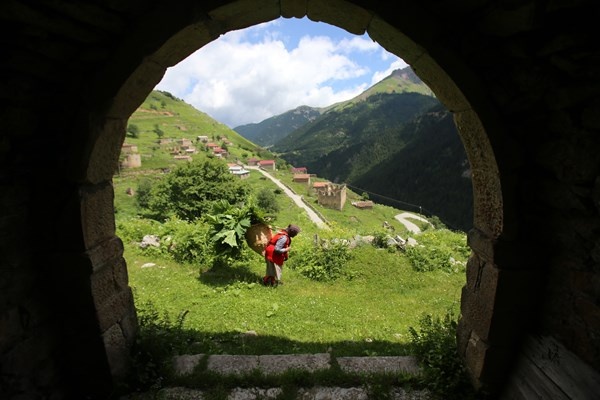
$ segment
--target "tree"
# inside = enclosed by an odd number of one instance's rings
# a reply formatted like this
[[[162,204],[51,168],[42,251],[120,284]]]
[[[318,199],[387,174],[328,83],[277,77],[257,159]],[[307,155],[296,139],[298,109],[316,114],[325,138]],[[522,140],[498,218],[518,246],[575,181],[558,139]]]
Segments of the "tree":
[[[139,137],[139,127],[135,124],[128,124],[126,134],[128,137],[137,138]]]
[[[225,163],[217,159],[207,159],[203,161],[194,161],[180,166],[175,169],[153,187],[147,208],[149,217],[162,221],[171,216],[176,216],[182,220],[193,221],[201,217],[212,208],[214,202],[222,199],[233,205],[243,203],[248,196],[249,192],[248,186],[231,174]]]
[[[279,211],[279,206],[274,192],[267,188],[262,188],[257,195],[257,204],[260,208],[266,212],[271,213],[275,213]]]
[[[164,135],[164,131],[160,128],[158,124],[155,124],[154,127],[154,131],[160,140]]]
[[[143,208],[147,208],[149,204],[151,196],[152,187],[152,183],[150,179],[144,178],[139,183],[138,188],[136,192],[136,200],[139,207]]]

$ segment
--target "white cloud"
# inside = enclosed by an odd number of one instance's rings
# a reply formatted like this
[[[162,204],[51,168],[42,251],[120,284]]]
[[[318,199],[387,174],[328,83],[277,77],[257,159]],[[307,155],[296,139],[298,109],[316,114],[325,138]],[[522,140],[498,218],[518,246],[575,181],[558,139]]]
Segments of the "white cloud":
[[[233,128],[238,125],[260,121],[302,105],[317,107],[327,106],[337,102],[349,99],[359,94],[369,86],[370,67],[357,61],[359,55],[376,53],[380,46],[367,38],[357,36],[336,41],[326,36],[303,36],[294,47],[288,50],[283,41],[284,34],[277,31],[277,24],[267,22],[249,30],[233,31],[210,43],[175,66],[169,69],[156,89],[168,91],[219,121]],[[373,73],[372,81],[378,77],[387,72]]]

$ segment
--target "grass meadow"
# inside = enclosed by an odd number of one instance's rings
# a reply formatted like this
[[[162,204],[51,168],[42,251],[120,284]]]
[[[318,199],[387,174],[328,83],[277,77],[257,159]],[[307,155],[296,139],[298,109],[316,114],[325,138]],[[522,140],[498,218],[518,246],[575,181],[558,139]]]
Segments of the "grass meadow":
[[[395,218],[402,210],[378,204],[371,210],[359,210],[350,204],[361,196],[348,190],[348,199],[342,212],[318,206],[315,195],[307,186],[293,182],[291,173],[284,167],[272,174],[301,196],[327,219],[330,229],[320,229],[271,181],[254,170],[245,181],[254,195],[265,188],[273,191],[278,210],[270,214],[273,229],[282,228],[291,223],[299,225],[303,230],[293,241],[289,259],[283,269],[283,286],[267,287],[261,284],[265,269],[263,257],[245,246],[240,257],[216,264],[208,261],[177,262],[165,252],[143,250],[139,245],[143,235],[156,234],[159,225],[143,219],[134,194],[143,180],[158,182],[176,165],[171,156],[158,146],[156,130],[160,129],[166,137],[178,138],[206,134],[226,135],[236,143],[231,149],[232,161],[260,155],[254,147],[225,127],[191,111],[181,102],[154,92],[129,121],[138,125],[139,137],[128,137],[127,142],[138,145],[142,158],[142,169],[119,171],[113,178],[115,213],[117,235],[123,239],[128,275],[141,328],[137,344],[144,350],[137,355],[137,381],[156,386],[161,379],[159,369],[175,354],[291,354],[331,352],[337,356],[411,355],[411,329],[418,329],[425,316],[436,318],[459,314],[460,296],[465,280],[465,264],[468,253],[464,233],[432,228],[422,223],[423,233],[411,233]],[[388,235],[415,239],[419,244],[415,251],[405,251],[380,245],[362,244],[348,250],[348,257],[340,261],[328,257],[327,252],[319,253],[338,274],[332,279],[312,280],[305,272],[308,253],[313,253],[319,242],[349,241],[366,234],[381,239]],[[451,336],[430,324],[431,337]],[[142,226],[135,237],[125,227]]]

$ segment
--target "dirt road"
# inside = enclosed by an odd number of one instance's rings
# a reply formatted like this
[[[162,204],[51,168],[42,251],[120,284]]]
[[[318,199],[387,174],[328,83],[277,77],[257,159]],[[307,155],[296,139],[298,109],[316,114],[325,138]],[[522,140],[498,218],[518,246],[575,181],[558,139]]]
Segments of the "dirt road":
[[[421,231],[419,227],[408,219],[415,219],[423,222],[430,223],[426,219],[415,214],[404,212],[395,216],[395,219],[402,223],[410,232],[414,233],[418,233]]]
[[[309,207],[304,202],[301,197],[292,191],[279,180],[261,168],[254,166],[244,166],[248,169],[257,171],[273,181],[278,187],[282,189],[284,193],[292,199],[297,206],[303,208],[307,213],[312,222],[314,222],[320,229],[329,229],[328,225]],[[404,212],[395,216],[395,218],[405,226],[410,232],[417,233],[421,231],[419,227],[408,219],[414,219],[425,222],[429,222],[426,219],[412,213]]]
[[[311,208],[306,205],[300,196],[296,194],[292,191],[279,180],[271,175],[266,171],[258,167],[250,166],[243,167],[251,170],[255,170],[260,172],[266,177],[272,180],[278,187],[282,189],[284,193],[292,199],[297,206],[303,208],[307,213],[312,222],[314,222],[319,228],[324,229],[329,229],[329,227]]]

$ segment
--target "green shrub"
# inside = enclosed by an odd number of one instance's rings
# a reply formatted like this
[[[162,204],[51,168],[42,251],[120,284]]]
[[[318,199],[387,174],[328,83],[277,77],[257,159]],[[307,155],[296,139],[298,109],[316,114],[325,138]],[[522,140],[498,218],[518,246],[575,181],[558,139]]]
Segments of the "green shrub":
[[[470,251],[466,243],[466,237],[462,234],[456,233],[446,229],[440,230],[431,230],[423,232],[417,237],[418,245],[414,246],[407,246],[405,250],[406,255],[415,270],[422,272],[437,270],[442,270],[448,272],[460,272],[464,271],[464,266]]]
[[[437,269],[451,271],[450,254],[439,247],[418,245],[416,246],[408,246],[405,253],[411,264],[416,271],[423,272],[432,271]]]
[[[385,249],[389,247],[388,244],[388,234],[384,232],[376,232],[372,234],[374,237],[372,244],[374,247],[381,248]]]
[[[139,127],[135,124],[132,123],[127,126],[126,136],[134,138],[138,138],[139,136]]]
[[[262,188],[258,193],[256,198],[257,206],[264,210],[265,212],[270,213],[276,213],[280,210],[274,191],[269,188]]]
[[[132,367],[130,371],[129,383],[137,390],[144,389],[160,389],[166,381],[170,380],[172,357],[178,354],[192,343],[197,340],[197,332],[193,330],[187,330],[183,327],[188,311],[182,311],[175,320],[167,312],[159,313],[151,301],[137,307],[137,313],[139,325],[139,330],[132,351]]]
[[[150,234],[154,234],[161,229],[161,224],[156,221],[147,219],[130,219],[117,222],[117,234],[125,243],[141,242],[144,236]]]
[[[199,263],[204,264],[209,263],[214,254],[207,238],[209,226],[202,221],[188,222],[173,217],[162,224],[154,220],[142,219],[132,219],[118,222],[117,234],[125,241],[129,243],[140,243],[146,235],[156,235],[160,241],[160,247],[149,246],[140,250],[146,254],[153,256],[170,258],[180,263]]]
[[[346,264],[352,257],[348,244],[339,240],[332,240],[321,244],[313,246],[304,246],[297,250],[294,257],[290,263],[290,268],[296,269],[303,275],[313,280],[320,281],[333,281],[344,275],[352,277],[344,268]]]
[[[209,225],[199,221],[189,222],[177,219],[170,219],[163,224],[164,229],[162,233],[165,242],[163,246],[161,239],[161,246],[165,248],[166,252],[174,260],[180,263],[198,263],[203,264],[207,263],[214,253],[209,245],[208,236]]]
[[[413,327],[408,328],[411,339],[411,351],[419,361],[423,371],[423,380],[428,387],[442,398],[450,400],[457,399],[474,399],[474,391],[468,380],[465,368],[458,354],[456,338],[457,320],[453,312],[448,311],[443,318],[432,316],[428,314],[422,316],[419,322],[419,331]]]
[[[137,205],[141,208],[146,208],[148,207],[151,196],[152,185],[152,181],[146,178],[142,178],[138,184],[138,188],[135,194]]]
[[[201,218],[203,214],[210,210],[214,202],[218,200],[224,200],[231,204],[236,204],[244,201],[248,197],[249,187],[240,180],[229,173],[226,164],[220,160],[212,159],[207,159],[203,161],[195,161],[181,165],[174,169],[153,187],[148,203],[147,212],[149,217],[162,221],[174,216],[188,221],[192,221]]]

